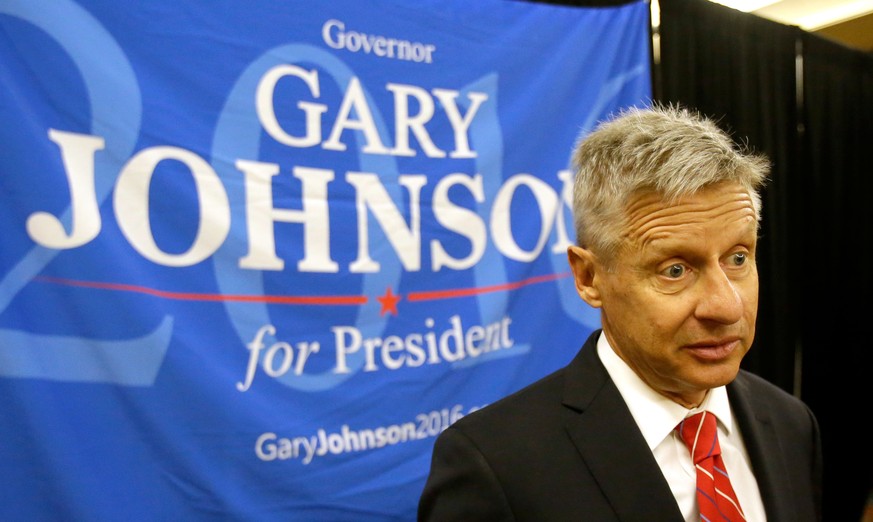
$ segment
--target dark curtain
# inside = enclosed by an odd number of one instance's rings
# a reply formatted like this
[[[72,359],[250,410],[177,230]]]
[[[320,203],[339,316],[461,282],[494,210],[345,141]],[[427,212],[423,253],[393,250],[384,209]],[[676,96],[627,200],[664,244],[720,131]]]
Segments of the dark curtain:
[[[873,57],[787,26],[703,0],[660,0],[660,57],[653,74],[656,100],[685,104],[720,120],[736,139],[767,155],[773,164],[772,178],[764,194],[764,213],[758,257],[761,286],[756,342],[743,366],[800,397],[813,409],[821,425],[825,462],[824,521],[858,522],[873,484],[872,457],[841,437],[852,435],[871,410],[871,342],[866,334],[866,321],[871,319],[873,220],[869,137],[873,126]],[[850,478],[845,475],[847,466],[853,468]]]
[[[793,260],[803,271],[795,282],[802,290],[802,310],[803,367],[802,396],[815,412],[821,425],[826,451],[825,468],[829,513],[824,520],[859,521],[864,496],[873,490],[873,460],[869,451],[860,451],[853,441],[842,438],[853,433],[853,418],[869,419],[872,408],[873,346],[868,323],[873,317],[873,257],[873,168],[871,162],[873,123],[873,55],[851,50],[810,33],[802,36],[804,133],[802,143],[802,169],[798,172],[803,187],[796,227],[792,230],[794,238],[800,245],[801,258]],[[857,467],[852,480],[845,476],[846,466]],[[819,260],[824,271],[816,270],[808,254]]]

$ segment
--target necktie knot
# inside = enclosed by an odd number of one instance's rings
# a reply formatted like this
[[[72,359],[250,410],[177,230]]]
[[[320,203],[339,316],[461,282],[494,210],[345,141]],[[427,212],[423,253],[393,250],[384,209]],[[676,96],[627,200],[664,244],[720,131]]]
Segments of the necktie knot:
[[[689,450],[693,461],[696,464],[707,458],[712,457],[721,453],[717,435],[717,424],[715,415],[707,411],[703,411],[685,419],[676,426],[676,428]]]

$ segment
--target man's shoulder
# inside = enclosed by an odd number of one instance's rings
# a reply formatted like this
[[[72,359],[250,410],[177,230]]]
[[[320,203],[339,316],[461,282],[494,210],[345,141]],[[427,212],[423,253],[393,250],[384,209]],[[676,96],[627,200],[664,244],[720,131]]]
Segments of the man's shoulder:
[[[746,370],[740,370],[734,382],[729,386],[741,391],[745,394],[754,397],[760,397],[779,402],[794,403],[802,403],[799,398],[794,396],[782,388],[760,376]]]
[[[452,426],[462,431],[474,433],[483,430],[491,432],[502,426],[515,426],[521,423],[528,425],[537,418],[557,416],[562,408],[562,398],[565,379],[566,366],[553,372],[511,393],[460,419]]]
[[[767,415],[783,418],[793,418],[797,422],[808,423],[814,416],[807,404],[800,398],[758,375],[745,370],[741,370],[734,381],[728,387],[729,396],[734,394],[750,405],[753,411],[761,412],[767,411]]]
[[[502,427],[511,432],[518,432],[520,425],[526,431],[549,431],[555,429],[562,429],[568,417],[578,413],[576,405],[581,390],[598,389],[606,375],[605,370],[597,370],[596,340],[599,334],[597,329],[588,339],[570,362],[565,365],[480,409],[459,420],[456,427],[465,433],[493,433]]]

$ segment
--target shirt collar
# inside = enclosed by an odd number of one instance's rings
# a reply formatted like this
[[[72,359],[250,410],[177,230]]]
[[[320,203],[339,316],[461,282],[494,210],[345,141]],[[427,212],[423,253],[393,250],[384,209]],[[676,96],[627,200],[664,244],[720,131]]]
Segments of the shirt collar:
[[[681,420],[690,415],[706,409],[715,415],[728,435],[732,429],[732,418],[725,386],[710,389],[700,407],[688,409],[674,402],[653,390],[614,352],[607,339],[605,334],[601,333],[597,345],[598,355],[623,398],[649,446],[652,450],[664,440]]]

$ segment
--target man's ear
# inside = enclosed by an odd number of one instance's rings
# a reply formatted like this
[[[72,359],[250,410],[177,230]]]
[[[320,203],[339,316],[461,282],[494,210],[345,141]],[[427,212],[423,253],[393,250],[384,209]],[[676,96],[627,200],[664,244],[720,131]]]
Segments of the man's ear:
[[[591,251],[575,245],[570,245],[567,250],[568,262],[573,273],[577,292],[584,301],[593,307],[597,308],[602,305],[600,292],[597,286],[598,278],[597,270],[603,269],[597,262],[596,256]]]

